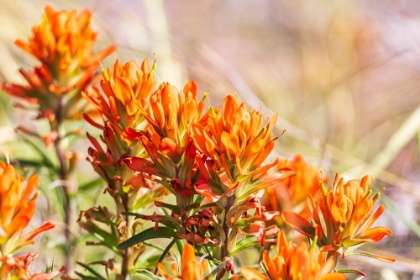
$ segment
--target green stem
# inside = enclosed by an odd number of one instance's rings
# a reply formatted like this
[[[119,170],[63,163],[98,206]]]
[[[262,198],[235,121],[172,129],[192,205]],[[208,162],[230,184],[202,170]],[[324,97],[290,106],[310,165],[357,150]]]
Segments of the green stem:
[[[130,258],[130,247],[126,248],[124,251],[121,264],[121,272],[120,274],[116,276],[116,280],[125,280],[129,274]],[[128,206],[128,194],[124,193],[122,197],[122,203],[124,207],[124,210],[126,213],[131,211],[130,210]],[[130,218],[128,214],[127,214],[123,217],[125,218],[127,234],[127,240],[131,237],[130,224]]]
[[[67,244],[66,261],[66,274],[71,270],[73,262],[73,258],[72,258],[74,251],[71,233],[72,221],[72,212],[69,182],[68,180],[70,175],[69,172],[65,157],[65,154],[61,147],[61,141],[63,140],[63,136],[61,131],[61,127],[63,123],[63,118],[62,114],[63,110],[63,97],[60,97],[58,103],[55,113],[55,121],[50,123],[51,127],[51,131],[56,131],[57,135],[55,142],[55,148],[56,154],[59,164],[59,178],[62,182],[62,188],[64,196],[64,203],[65,225],[64,233]]]
[[[226,217],[227,214],[230,209],[234,204],[235,200],[235,195],[230,195],[232,196],[227,197],[227,200],[224,211],[223,224],[223,230],[225,234],[225,239],[221,249],[221,257],[220,261],[224,261],[225,257],[229,257],[228,244],[230,229],[227,224]],[[216,280],[218,280],[222,279],[226,271],[226,269],[224,269],[217,275]]]

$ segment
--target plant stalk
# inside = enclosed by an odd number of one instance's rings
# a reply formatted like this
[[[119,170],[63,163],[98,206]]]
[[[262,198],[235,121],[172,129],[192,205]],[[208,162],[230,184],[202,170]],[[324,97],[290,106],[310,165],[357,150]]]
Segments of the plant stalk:
[[[235,195],[230,195],[232,196],[227,197],[227,202],[225,206],[225,211],[223,221],[223,230],[225,234],[226,237],[221,249],[221,257],[220,261],[224,261],[225,257],[229,257],[228,244],[230,229],[227,224],[226,217],[227,214],[230,209],[234,204],[235,200]],[[226,272],[226,269],[224,269],[219,273],[217,274],[216,279],[217,280],[218,280],[222,279]]]
[[[56,131],[57,135],[55,142],[55,148],[56,154],[59,164],[59,178],[62,183],[62,188],[64,196],[64,203],[65,225],[64,234],[66,241],[67,245],[67,249],[65,263],[66,269],[65,274],[72,270],[73,252],[74,254],[73,241],[71,235],[71,230],[73,214],[72,212],[69,183],[69,170],[66,161],[65,154],[61,146],[61,141],[63,140],[63,136],[61,132],[61,128],[63,121],[62,110],[63,112],[63,97],[60,97],[55,113],[55,120],[52,122],[50,122],[51,127],[51,131]]]

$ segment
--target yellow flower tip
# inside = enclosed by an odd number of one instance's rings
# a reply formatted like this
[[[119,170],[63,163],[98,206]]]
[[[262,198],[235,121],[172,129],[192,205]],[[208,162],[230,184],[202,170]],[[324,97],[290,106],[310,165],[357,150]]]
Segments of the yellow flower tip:
[[[96,57],[100,66],[101,70],[101,72],[103,79],[107,82],[109,82],[110,78],[107,72],[104,68],[98,55]]]
[[[6,159],[6,163],[9,164],[10,164],[9,151],[11,150],[8,148],[6,148],[5,155]]]
[[[217,115],[213,107],[210,106],[209,109],[210,115],[212,118],[216,118],[217,116]]]
[[[326,196],[327,194],[327,189],[323,180],[319,180],[319,182],[323,195]]]

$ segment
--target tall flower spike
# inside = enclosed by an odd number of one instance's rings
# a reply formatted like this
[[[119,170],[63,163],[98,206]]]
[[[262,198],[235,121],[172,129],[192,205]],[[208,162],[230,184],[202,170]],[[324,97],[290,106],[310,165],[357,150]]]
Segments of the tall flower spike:
[[[373,243],[380,241],[383,237],[392,235],[391,229],[383,227],[371,227],[381,215],[384,211],[385,207],[381,205],[374,211],[374,205],[381,193],[372,196],[372,192],[368,176],[363,177],[360,182],[353,180],[346,182],[341,178],[337,174],[332,187],[327,191],[321,192],[316,203],[310,195],[308,201],[312,214],[312,224],[301,216],[285,210],[282,214],[284,221],[299,232],[311,238],[316,238],[323,251],[340,254],[344,257],[348,248],[368,242]],[[395,260],[382,257],[371,256],[380,260],[393,262]]]
[[[143,135],[136,130],[140,127],[145,128],[144,117],[140,110],[145,104],[155,85],[155,81],[153,75],[155,65],[149,70],[147,57],[143,62],[139,68],[133,61],[123,64],[116,61],[113,68],[109,69],[105,72],[101,81],[101,87],[104,93],[104,96],[99,89],[95,87],[90,88],[82,94],[96,109],[103,119],[103,123],[98,123],[86,114],[85,119],[94,126],[103,130],[103,135],[102,139],[106,145],[106,149],[103,149],[98,140],[89,135],[87,135],[93,146],[89,150],[90,159],[94,168],[108,183],[110,188],[122,195],[123,191],[114,185],[122,185],[123,188],[134,189],[141,187],[151,187],[150,181],[139,173],[132,172],[123,162],[126,157],[130,157],[131,154],[136,155],[144,153],[143,143],[137,138]]]
[[[86,70],[90,75],[99,67],[99,61],[106,57],[116,49],[113,45],[95,54],[92,52],[97,38],[97,33],[90,28],[91,18],[91,12],[86,10],[79,14],[74,11],[55,11],[51,6],[46,6],[42,23],[32,29],[32,36],[27,43],[20,39],[15,42],[17,46],[33,56],[43,63],[54,78],[60,77],[66,80]],[[76,84],[83,84],[90,77],[85,74],[78,78]]]
[[[342,273],[334,273],[330,272],[334,269],[334,261],[331,259],[326,260],[325,252],[317,253],[314,248],[308,248],[306,243],[301,243],[297,246],[290,246],[283,231],[280,231],[277,240],[277,250],[276,255],[272,258],[269,257],[269,253],[265,250],[263,253],[263,265],[266,272],[266,275],[265,275],[250,267],[242,267],[240,271],[245,280],[266,280],[270,279],[293,280],[298,280],[302,279],[309,280],[336,280],[347,279]]]
[[[12,95],[25,100],[30,103],[40,105],[38,118],[46,118],[51,122],[57,118],[70,119],[83,117],[80,113],[84,108],[84,104],[79,103],[81,99],[80,92],[93,82],[97,76],[96,72],[99,66],[99,62],[116,50],[115,46],[111,46],[94,55],[93,48],[98,34],[90,28],[91,18],[91,12],[86,10],[79,14],[74,11],[55,11],[47,5],[42,23],[32,28],[32,37],[26,42],[19,39],[14,43],[20,48],[33,56],[42,63],[32,71],[19,70],[27,82],[27,85],[9,84],[4,83],[2,86],[5,91]],[[63,103],[62,97],[68,95],[67,100]],[[61,116],[55,116],[58,112]]]
[[[181,266],[180,268],[175,265],[176,264],[172,265],[172,271],[173,275],[170,275],[161,262],[157,267],[159,272],[165,279],[170,280],[200,280],[204,279],[204,277],[207,267],[207,261],[203,260],[201,263],[196,259],[195,250],[193,246],[187,243],[183,248],[181,260]]]

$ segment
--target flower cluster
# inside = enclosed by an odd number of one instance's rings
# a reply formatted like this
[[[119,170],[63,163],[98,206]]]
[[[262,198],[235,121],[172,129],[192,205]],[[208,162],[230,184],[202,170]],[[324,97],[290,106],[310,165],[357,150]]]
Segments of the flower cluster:
[[[2,87],[4,91],[16,97],[24,100],[33,106],[28,106],[24,104],[18,104],[17,107],[30,109],[36,104],[38,113],[37,119],[47,119],[51,125],[51,132],[47,135],[40,136],[35,132],[21,127],[20,131],[38,137],[44,141],[48,147],[52,147],[58,136],[58,124],[63,120],[82,118],[80,112],[84,110],[86,105],[79,93],[92,83],[97,77],[96,72],[102,59],[114,52],[114,45],[94,54],[93,49],[98,34],[90,28],[91,18],[91,12],[86,10],[79,14],[74,11],[56,11],[48,5],[45,9],[45,15],[41,24],[32,28],[32,35],[28,41],[18,40],[14,43],[20,48],[37,59],[42,64],[31,71],[19,70],[27,82],[27,85],[3,83]]]
[[[308,203],[312,213],[312,223],[297,214],[287,211],[282,213],[285,222],[301,233],[311,238],[316,238],[318,245],[322,247],[323,251],[342,254],[343,259],[348,248],[360,245],[367,242],[374,243],[380,241],[383,237],[392,235],[389,228],[381,227],[377,227],[371,228],[384,211],[385,207],[381,205],[375,210],[374,205],[381,193],[373,195],[368,176],[363,177],[360,182],[353,180],[346,182],[336,174],[333,185],[330,189],[322,191],[316,201],[309,195]],[[379,259],[387,261],[394,261],[391,259],[373,256]]]
[[[168,83],[162,83],[154,90],[153,67],[149,71],[146,59],[140,68],[132,62],[121,65],[117,60],[113,71],[108,70],[100,83],[105,95],[101,95],[99,89],[93,88],[82,94],[98,109],[105,123],[99,124],[87,115],[86,120],[103,131],[102,141],[107,145],[105,150],[94,137],[88,135],[93,147],[89,151],[94,168],[108,183],[107,191],[116,199],[118,213],[154,223],[154,228],[138,233],[131,232],[118,248],[125,249],[152,236],[158,236],[187,241],[198,246],[209,247],[225,266],[218,270],[218,278],[232,269],[230,258],[249,246],[275,241],[267,237],[277,233],[278,227],[274,224],[267,226],[283,209],[298,212],[283,211],[282,216],[284,221],[300,231],[307,231],[314,234],[308,234],[325,251],[333,255],[342,247],[361,244],[342,242],[337,232],[344,228],[343,234],[347,234],[344,223],[334,224],[335,233],[316,234],[322,227],[321,222],[315,218],[315,227],[304,219],[314,214],[315,204],[306,205],[306,197],[318,196],[322,198],[318,172],[306,164],[300,155],[287,162],[275,158],[271,163],[265,163],[274,147],[273,129],[277,116],[271,117],[265,125],[261,112],[246,108],[244,103],[238,104],[237,97],[228,94],[220,108],[209,107],[205,112],[204,105],[207,92],[199,102],[197,98],[198,89],[195,82],[191,81],[180,91]],[[155,212],[151,215],[132,207],[139,197],[136,193],[143,189],[142,195],[157,187],[162,188],[174,196],[175,204],[154,199]],[[335,211],[347,211],[348,207],[340,202],[346,200],[333,187],[327,201],[337,200]],[[266,191],[263,202],[277,200],[277,204],[271,202],[266,209],[259,194],[262,189]],[[357,187],[353,183],[350,190],[360,196],[367,195],[364,183],[363,191],[352,190]],[[365,213],[373,206],[373,200],[359,209]],[[366,218],[359,222],[367,229],[371,224]],[[360,228],[355,235],[351,230],[351,235],[359,238]],[[305,249],[301,246],[297,246],[297,253]],[[283,195],[270,197],[270,193]],[[332,228],[326,220],[328,231]],[[377,218],[382,212],[372,215]]]
[[[347,279],[342,273],[336,273],[330,272],[336,267],[332,258],[326,259],[326,254],[323,252],[317,252],[314,247],[308,248],[305,242],[295,246],[290,246],[286,237],[283,231],[280,231],[277,240],[277,250],[276,255],[270,259],[268,251],[264,250],[262,257],[263,261],[262,264],[267,275],[267,276],[250,267],[245,266],[240,269],[241,274],[244,276],[245,280],[265,280],[272,279],[293,280],[302,279],[313,280],[320,279],[318,280]]]
[[[375,243],[392,233],[387,227],[372,227],[384,211],[384,206],[373,207],[380,194],[373,195],[368,178],[346,182],[337,175],[331,188],[327,190],[318,170],[307,165],[301,155],[288,160],[271,157],[277,138],[275,128],[277,114],[267,118],[259,111],[239,102],[237,95],[226,95],[220,108],[206,107],[207,92],[200,99],[197,83],[191,80],[180,90],[167,82],[157,83],[154,76],[156,61],[150,68],[147,57],[140,66],[134,62],[120,63],[117,59],[113,67],[96,74],[101,61],[116,49],[112,46],[94,54],[93,49],[97,35],[90,27],[91,14],[88,10],[81,13],[54,10],[46,6],[43,22],[33,28],[29,41],[16,40],[16,45],[36,58],[42,64],[31,72],[20,70],[28,85],[3,84],[3,90],[38,107],[38,119],[46,118],[50,125],[50,133],[41,136],[25,127],[19,130],[41,139],[50,147],[55,147],[59,164],[57,177],[63,186],[66,242],[73,244],[69,229],[71,224],[71,194],[68,185],[69,175],[75,169],[74,156],[66,157],[61,141],[77,131],[66,132],[62,122],[81,118],[100,131],[99,137],[86,133],[89,141],[88,160],[106,184],[104,193],[111,195],[114,205],[99,205],[80,212],[77,222],[87,235],[96,239],[87,241],[86,245],[105,247],[114,254],[111,258],[78,264],[100,278],[92,266],[103,265],[107,274],[113,272],[119,280],[140,272],[154,278],[151,269],[166,279],[183,279],[226,278],[229,273],[247,279],[346,279],[336,268],[340,255],[359,254],[387,261],[392,259],[355,252],[354,248],[366,242]],[[33,194],[38,180],[36,175],[30,176],[25,189],[22,178],[11,165],[0,163],[0,279],[51,279],[64,270],[30,276],[28,269],[37,253],[16,257],[12,255],[20,248],[32,243],[35,236],[53,227],[49,222],[31,232],[23,233],[35,212],[35,201],[39,195],[38,191]],[[235,267],[238,253],[254,247],[262,254],[261,272],[248,266]],[[290,245],[283,230],[285,224],[310,238],[311,248],[305,243]],[[182,255],[180,261],[168,271],[165,257],[177,255],[172,248],[176,246]],[[156,238],[166,238],[171,240],[165,249],[147,242]],[[149,258],[142,257],[149,247],[160,250],[160,254]],[[270,243],[278,243],[273,257],[262,247]],[[74,272],[83,279],[93,279],[90,275]],[[67,264],[73,251],[68,245]],[[97,80],[101,86],[90,85]]]
[[[19,108],[31,110],[36,112],[35,120],[44,120],[50,127],[46,130],[36,130],[21,126],[17,127],[16,131],[24,135],[25,142],[30,142],[34,148],[43,141],[47,150],[54,148],[57,161],[51,161],[42,148],[38,149],[44,158],[44,162],[40,166],[47,162],[49,167],[56,170],[55,175],[61,187],[53,190],[63,195],[62,212],[65,225],[64,234],[66,239],[67,255],[66,267],[71,269],[73,244],[71,230],[74,224],[72,202],[76,188],[71,180],[79,158],[78,153],[70,151],[70,140],[81,135],[80,125],[75,127],[75,121],[82,120],[82,113],[90,110],[88,104],[81,95],[81,91],[85,90],[101,76],[97,73],[100,65],[100,61],[115,51],[115,47],[111,46],[97,53],[93,52],[98,34],[91,29],[91,13],[88,9],[80,13],[73,11],[55,11],[51,6],[46,6],[42,22],[32,28],[32,34],[28,40],[19,40],[15,41],[16,46],[32,56],[38,61],[39,65],[28,71],[22,69],[18,70],[26,80],[26,84],[20,84],[2,83],[2,90],[26,102],[16,104]]]

